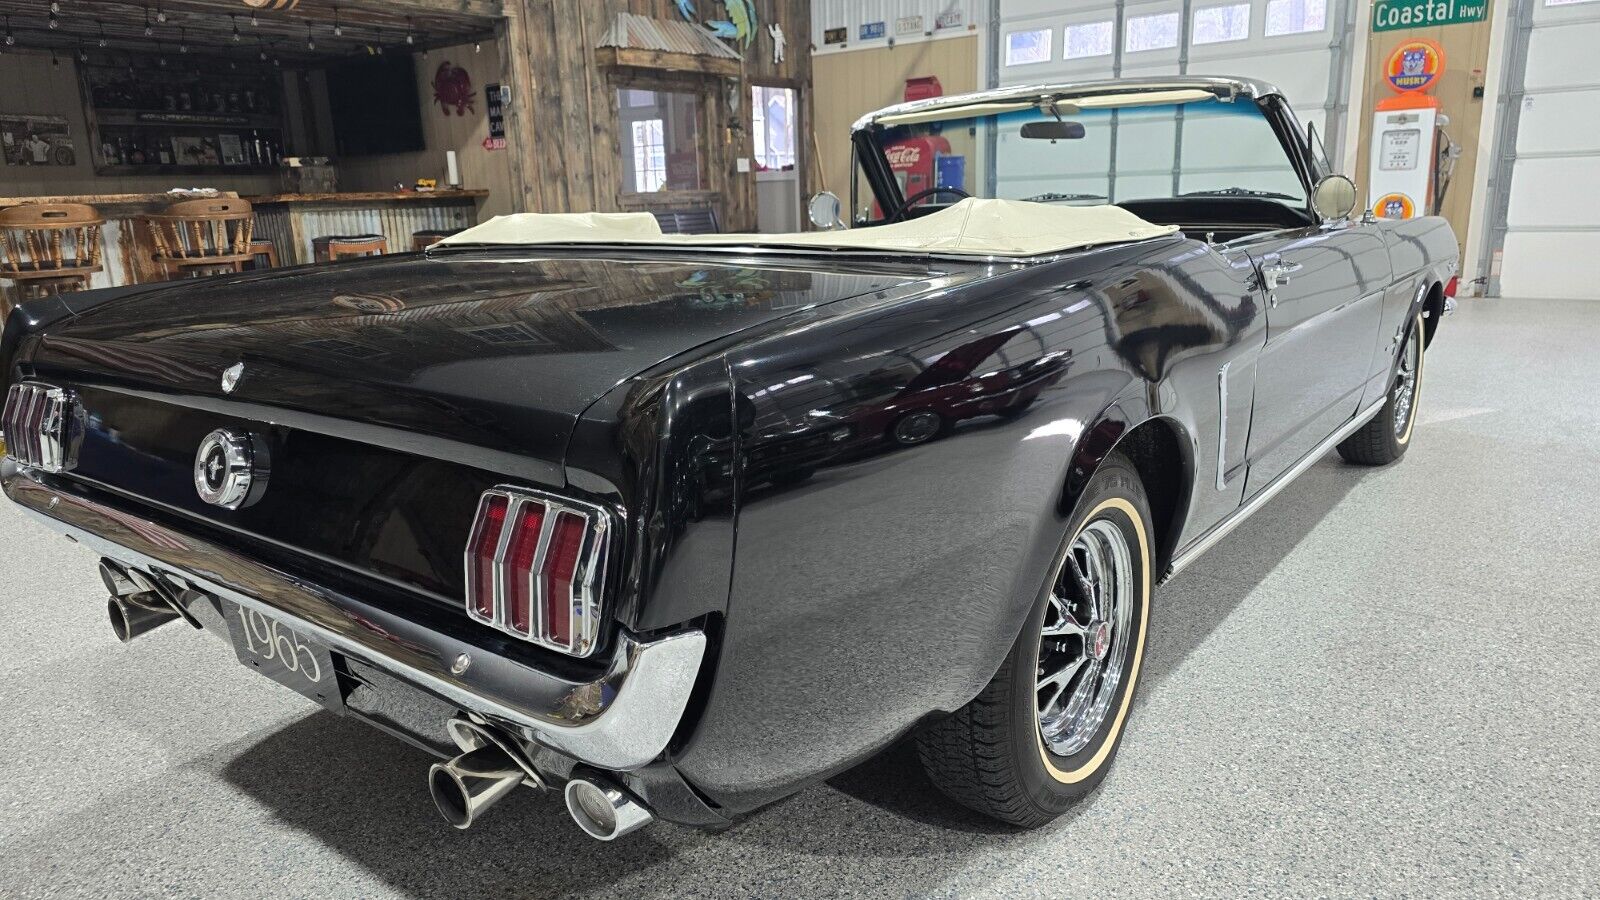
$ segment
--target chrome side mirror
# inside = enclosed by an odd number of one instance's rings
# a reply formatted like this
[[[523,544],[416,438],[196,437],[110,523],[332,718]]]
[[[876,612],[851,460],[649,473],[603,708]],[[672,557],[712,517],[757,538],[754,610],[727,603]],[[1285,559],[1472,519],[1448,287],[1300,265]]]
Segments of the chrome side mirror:
[[[1357,190],[1355,184],[1348,177],[1341,175],[1330,175],[1323,178],[1315,185],[1312,196],[1312,209],[1322,221],[1327,222],[1347,219],[1357,205]]]
[[[808,206],[808,216],[811,223],[819,229],[832,230],[844,228],[845,224],[842,218],[842,202],[838,196],[828,191],[823,191],[814,195],[810,200]]]

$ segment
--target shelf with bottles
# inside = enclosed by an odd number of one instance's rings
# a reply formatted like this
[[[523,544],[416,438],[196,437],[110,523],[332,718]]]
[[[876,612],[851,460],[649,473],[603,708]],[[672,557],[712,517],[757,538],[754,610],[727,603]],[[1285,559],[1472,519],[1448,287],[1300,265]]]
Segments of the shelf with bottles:
[[[199,174],[243,174],[265,172],[275,168],[283,156],[281,133],[275,129],[223,130],[190,129],[185,131],[122,126],[102,126],[99,130],[99,143],[96,149],[96,171],[101,174],[149,174],[172,173]]]

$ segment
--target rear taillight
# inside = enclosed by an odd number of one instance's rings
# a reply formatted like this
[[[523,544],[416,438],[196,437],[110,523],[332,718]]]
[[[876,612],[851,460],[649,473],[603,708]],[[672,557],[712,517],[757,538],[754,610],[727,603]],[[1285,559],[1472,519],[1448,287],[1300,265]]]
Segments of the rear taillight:
[[[1450,277],[1444,288],[1444,295],[1448,297],[1455,298],[1459,287],[1459,275]]]
[[[578,656],[588,656],[596,647],[600,632],[606,555],[612,531],[610,513],[601,507],[513,488],[496,488],[483,494],[466,549],[467,595],[465,604],[471,617],[522,639]]]
[[[25,382],[10,386],[1,420],[4,429],[7,455],[24,465],[55,473],[72,468],[75,462],[77,447],[82,435],[82,427],[78,420],[76,398],[72,393],[53,386]]]

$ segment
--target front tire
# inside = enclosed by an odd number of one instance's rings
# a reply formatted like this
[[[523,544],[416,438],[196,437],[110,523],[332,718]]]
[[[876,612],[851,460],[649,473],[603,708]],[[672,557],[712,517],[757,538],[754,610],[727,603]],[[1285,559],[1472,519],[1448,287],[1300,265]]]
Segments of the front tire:
[[[1423,317],[1420,311],[1410,325],[1397,362],[1387,401],[1373,419],[1338,445],[1338,453],[1348,462],[1359,465],[1380,466],[1398,461],[1406,452],[1415,428],[1422,376],[1425,334]]]
[[[955,713],[924,728],[918,735],[919,756],[933,783],[953,800],[988,816],[1028,829],[1046,824],[1096,788],[1104,778],[1120,744],[1141,667],[1154,574],[1149,505],[1135,468],[1123,455],[1114,453],[1103,462],[1086,490],[1042,590],[1018,638],[996,675],[978,696]]]

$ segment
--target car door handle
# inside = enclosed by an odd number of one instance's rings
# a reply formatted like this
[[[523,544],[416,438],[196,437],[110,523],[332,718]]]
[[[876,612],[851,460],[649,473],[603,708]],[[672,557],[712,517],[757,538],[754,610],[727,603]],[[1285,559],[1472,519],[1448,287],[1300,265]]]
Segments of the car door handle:
[[[1264,285],[1268,291],[1291,283],[1291,275],[1303,269],[1303,264],[1277,262],[1264,264],[1261,269]]]

